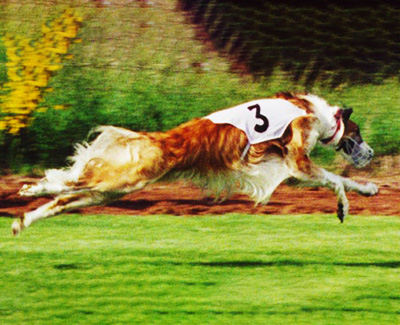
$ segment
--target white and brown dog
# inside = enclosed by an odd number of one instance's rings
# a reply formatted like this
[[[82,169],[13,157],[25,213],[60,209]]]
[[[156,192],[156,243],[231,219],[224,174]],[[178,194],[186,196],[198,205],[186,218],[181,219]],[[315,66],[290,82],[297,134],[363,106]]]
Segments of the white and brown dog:
[[[373,183],[360,184],[350,179],[338,176],[316,166],[308,156],[318,141],[325,145],[341,151],[346,158],[357,167],[363,167],[372,160],[373,150],[362,140],[358,126],[350,120],[351,109],[344,110],[336,106],[331,106],[324,100],[314,95],[302,94],[280,93],[271,98],[257,100],[215,113],[203,118],[193,120],[164,133],[133,132],[125,129],[109,126],[103,126],[96,129],[99,134],[95,140],[89,144],[78,145],[69,168],[58,170],[48,170],[45,177],[34,185],[24,185],[19,193],[24,196],[55,195],[54,200],[24,215],[13,223],[12,230],[15,235],[37,221],[67,211],[88,206],[105,204],[157,181],[168,181],[184,178],[213,191],[220,197],[227,197],[230,193],[237,192],[248,194],[257,203],[267,203],[272,193],[281,182],[290,177],[334,190],[338,199],[338,216],[341,222],[348,213],[349,205],[345,192],[353,190],[367,196],[378,194],[378,187]]]

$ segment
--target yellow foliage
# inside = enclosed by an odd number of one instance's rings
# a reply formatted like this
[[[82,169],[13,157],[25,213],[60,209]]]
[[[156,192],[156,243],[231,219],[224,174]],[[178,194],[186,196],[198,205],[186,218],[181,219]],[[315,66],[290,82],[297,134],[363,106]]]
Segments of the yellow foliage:
[[[0,112],[3,117],[0,121],[0,130],[6,130],[12,134],[18,134],[21,129],[26,127],[32,122],[32,115],[34,111],[44,111],[44,108],[38,108],[38,104],[42,101],[46,92],[50,92],[54,89],[48,87],[49,80],[54,73],[63,68],[63,60],[73,59],[72,55],[68,54],[68,50],[72,42],[76,43],[82,41],[76,38],[82,19],[73,9],[67,9],[57,18],[42,25],[41,34],[38,38],[33,39],[7,35],[1,39],[6,49],[7,63],[6,63],[8,82],[6,82],[0,90],[7,94],[0,96]],[[56,105],[54,109],[64,109],[65,105]]]

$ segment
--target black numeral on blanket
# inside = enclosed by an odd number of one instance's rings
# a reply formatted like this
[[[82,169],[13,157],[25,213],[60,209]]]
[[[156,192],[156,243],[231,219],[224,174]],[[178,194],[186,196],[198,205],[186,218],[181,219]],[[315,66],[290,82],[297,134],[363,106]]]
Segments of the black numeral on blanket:
[[[254,128],[255,131],[259,133],[263,133],[264,132],[268,129],[269,125],[269,122],[266,116],[262,115],[260,111],[261,111],[261,109],[259,105],[257,104],[250,106],[247,108],[251,111],[254,109],[256,109],[256,118],[261,120],[264,122],[261,124],[256,124],[256,126]]]

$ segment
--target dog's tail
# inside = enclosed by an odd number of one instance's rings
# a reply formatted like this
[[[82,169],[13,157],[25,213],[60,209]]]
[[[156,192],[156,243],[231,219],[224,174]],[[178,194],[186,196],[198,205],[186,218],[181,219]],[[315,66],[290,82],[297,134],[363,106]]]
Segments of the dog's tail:
[[[24,185],[18,193],[23,196],[41,196],[46,195],[69,194],[91,190],[88,188],[76,186],[85,168],[90,161],[97,157],[104,157],[107,150],[115,144],[116,139],[120,137],[131,138],[139,138],[139,134],[128,130],[111,126],[100,126],[93,129],[89,132],[88,138],[94,134],[97,134],[92,142],[85,142],[75,145],[75,151],[74,155],[66,159],[70,162],[70,167],[59,169],[50,169],[45,172],[45,177],[40,180],[37,184],[31,185]]]
[[[123,175],[128,165],[132,182],[136,181],[135,172],[147,167],[145,163],[147,161],[149,166],[155,165],[154,162],[160,157],[159,148],[151,145],[148,136],[121,128],[110,126],[99,126],[92,130],[89,135],[97,134],[95,138],[92,142],[84,142],[75,146],[75,154],[68,159],[71,163],[70,167],[62,169],[50,169],[45,172],[45,177],[39,181],[36,185],[28,185],[23,187],[19,193],[24,196],[39,196],[46,195],[71,194],[92,191],[92,190],[103,191],[119,186],[126,181],[127,176]]]

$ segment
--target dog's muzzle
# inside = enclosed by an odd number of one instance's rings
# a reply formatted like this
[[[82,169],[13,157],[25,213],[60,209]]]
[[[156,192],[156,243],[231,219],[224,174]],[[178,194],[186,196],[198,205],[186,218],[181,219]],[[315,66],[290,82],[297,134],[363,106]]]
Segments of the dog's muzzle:
[[[342,150],[341,152],[345,159],[358,168],[362,168],[370,163],[374,154],[373,150],[367,143],[363,141],[359,144],[353,138],[347,137],[349,138],[345,138],[340,148]]]

